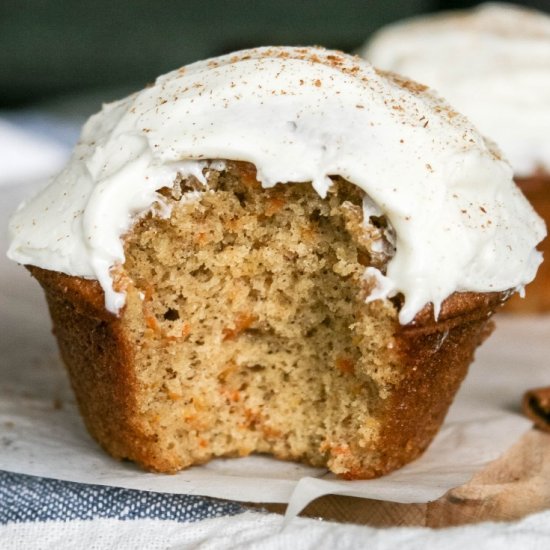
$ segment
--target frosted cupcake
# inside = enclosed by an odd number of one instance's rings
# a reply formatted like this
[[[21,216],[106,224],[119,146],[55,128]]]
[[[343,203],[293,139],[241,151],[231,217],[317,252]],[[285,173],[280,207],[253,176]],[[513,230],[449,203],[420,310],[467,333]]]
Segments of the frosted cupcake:
[[[114,457],[131,459],[154,471],[171,472],[221,456],[242,456],[255,452],[326,467],[347,479],[368,478],[390,472],[418,456],[434,437],[481,341],[490,333],[490,315],[514,292],[532,280],[541,259],[535,247],[545,234],[544,225],[513,182],[511,169],[463,116],[416,83],[377,71],[361,59],[322,48],[278,48],[249,50],[193,64],[160,77],[153,86],[108,106],[88,121],[66,170],[44,190],[19,209],[11,221],[11,258],[27,266],[45,289],[60,349],[90,434]]]
[[[377,33],[361,52],[364,57],[380,68],[394,71],[429,85],[443,96],[458,110],[466,115],[484,135],[495,141],[513,167],[515,178],[535,208],[546,220],[550,220],[550,140],[547,135],[550,124],[550,15],[507,4],[486,4],[470,11],[454,12],[422,17],[388,26]],[[550,261],[545,261],[535,282],[528,287],[526,299],[514,298],[507,307],[521,312],[550,311]],[[547,239],[542,245],[545,256],[550,256],[550,244]]]

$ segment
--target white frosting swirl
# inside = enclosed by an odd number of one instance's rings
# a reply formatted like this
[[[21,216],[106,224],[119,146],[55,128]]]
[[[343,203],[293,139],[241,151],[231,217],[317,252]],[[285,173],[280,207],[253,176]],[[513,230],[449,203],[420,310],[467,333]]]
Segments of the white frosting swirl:
[[[484,135],[495,141],[510,161],[518,177],[530,176],[541,169],[550,174],[550,15],[507,4],[485,4],[473,10],[432,15],[390,25],[379,31],[361,51],[361,55],[378,67],[400,73],[432,87],[440,93],[458,110],[466,115]]]
[[[200,180],[208,159],[244,160],[255,164],[264,188],[280,182],[310,182],[322,197],[331,185],[330,175],[340,175],[362,188],[390,221],[396,233],[396,253],[387,266],[387,288],[404,294],[406,300],[400,312],[400,321],[407,324],[426,303],[432,302],[437,312],[442,301],[455,291],[499,291],[523,286],[533,278],[542,257],[533,249],[545,234],[544,225],[513,183],[511,167],[497,156],[467,120],[417,84],[379,73],[359,58],[319,48],[278,47],[249,50],[193,64],[160,77],[152,87],[105,107],[88,121],[67,168],[45,190],[19,208],[11,220],[12,241],[8,256],[20,262],[98,280],[105,291],[107,308],[115,313],[124,303],[124,295],[114,292],[109,268],[125,261],[121,236],[130,229],[135,217],[163,198],[155,191],[172,184],[178,174],[195,174]]]

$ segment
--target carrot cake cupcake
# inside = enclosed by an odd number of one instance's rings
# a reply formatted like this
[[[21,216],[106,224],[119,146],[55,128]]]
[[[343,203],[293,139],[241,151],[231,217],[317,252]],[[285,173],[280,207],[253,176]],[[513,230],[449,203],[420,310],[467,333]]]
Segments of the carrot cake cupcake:
[[[511,294],[533,280],[542,256],[534,249],[545,234],[544,225],[513,182],[512,169],[462,115],[415,82],[376,70],[361,59],[321,48],[272,47],[247,50],[190,65],[160,77],[151,87],[105,107],[88,121],[68,166],[47,188],[21,206],[12,219],[10,257],[27,266],[45,290],[62,356],[90,434],[114,457],[132,459],[151,471],[172,472],[219,457],[261,453],[322,466],[349,480],[385,474],[417,457],[434,437],[479,345],[491,330],[490,316]]]

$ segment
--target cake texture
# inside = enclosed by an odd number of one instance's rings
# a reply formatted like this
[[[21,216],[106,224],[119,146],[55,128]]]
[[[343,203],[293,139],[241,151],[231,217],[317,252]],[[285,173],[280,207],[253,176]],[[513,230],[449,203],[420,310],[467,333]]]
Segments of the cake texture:
[[[550,16],[542,12],[510,4],[489,3],[467,10],[448,12],[419,17],[390,25],[377,32],[362,48],[361,55],[378,67],[405,75],[430,86],[448,100],[450,104],[470,119],[484,135],[495,142],[512,164],[516,181],[540,215],[549,223],[550,183],[550,141],[547,136],[550,122]],[[516,296],[507,304],[505,311],[530,313],[550,311],[550,268],[547,260],[539,271],[536,281],[526,289],[526,299]],[[550,246],[546,240],[540,247],[546,258]]]
[[[105,108],[88,122],[68,168],[47,189],[20,207],[12,219],[10,257],[26,265],[45,290],[60,350],[86,424],[93,437],[114,457],[130,459],[153,471],[172,472],[219,457],[265,453],[326,468],[347,479],[365,479],[385,474],[417,457],[433,439],[479,345],[491,330],[491,314],[514,292],[532,280],[541,259],[535,247],[545,234],[544,226],[513,182],[511,169],[462,116],[414,82],[375,70],[360,59],[320,48],[260,48],[201,62],[160,77],[153,86]]]

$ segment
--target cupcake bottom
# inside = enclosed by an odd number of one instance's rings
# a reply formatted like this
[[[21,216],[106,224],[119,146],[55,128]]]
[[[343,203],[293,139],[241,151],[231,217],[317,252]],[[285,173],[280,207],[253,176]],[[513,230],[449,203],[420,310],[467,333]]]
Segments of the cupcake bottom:
[[[526,286],[525,293],[525,298],[521,298],[517,293],[507,303],[503,311],[513,313],[524,313],[529,314],[550,312],[550,240],[548,236],[537,248],[543,252],[544,259],[533,282]],[[519,186],[536,211],[544,220],[547,226],[550,227],[550,174],[538,173],[531,177],[516,180]]]
[[[320,199],[308,184],[287,184],[263,191],[249,165],[234,163],[224,171],[208,173],[208,191],[191,179],[162,192],[173,207],[169,220],[145,215],[125,238],[126,262],[114,272],[116,288],[127,293],[126,304],[118,318],[104,309],[104,293],[97,282],[33,267],[29,268],[45,290],[59,346],[88,431],[113,457],[135,461],[150,471],[172,472],[219,457],[262,453],[326,468],[347,479],[365,479],[385,474],[416,458],[429,444],[439,428],[479,344],[491,331],[490,317],[506,294],[455,293],[444,302],[438,322],[428,306],[407,326],[398,324],[399,298],[365,303],[373,282],[364,279],[365,266],[383,264],[380,246],[385,220],[376,218],[366,230],[362,222],[361,193],[349,183],[337,179],[326,200]]]

